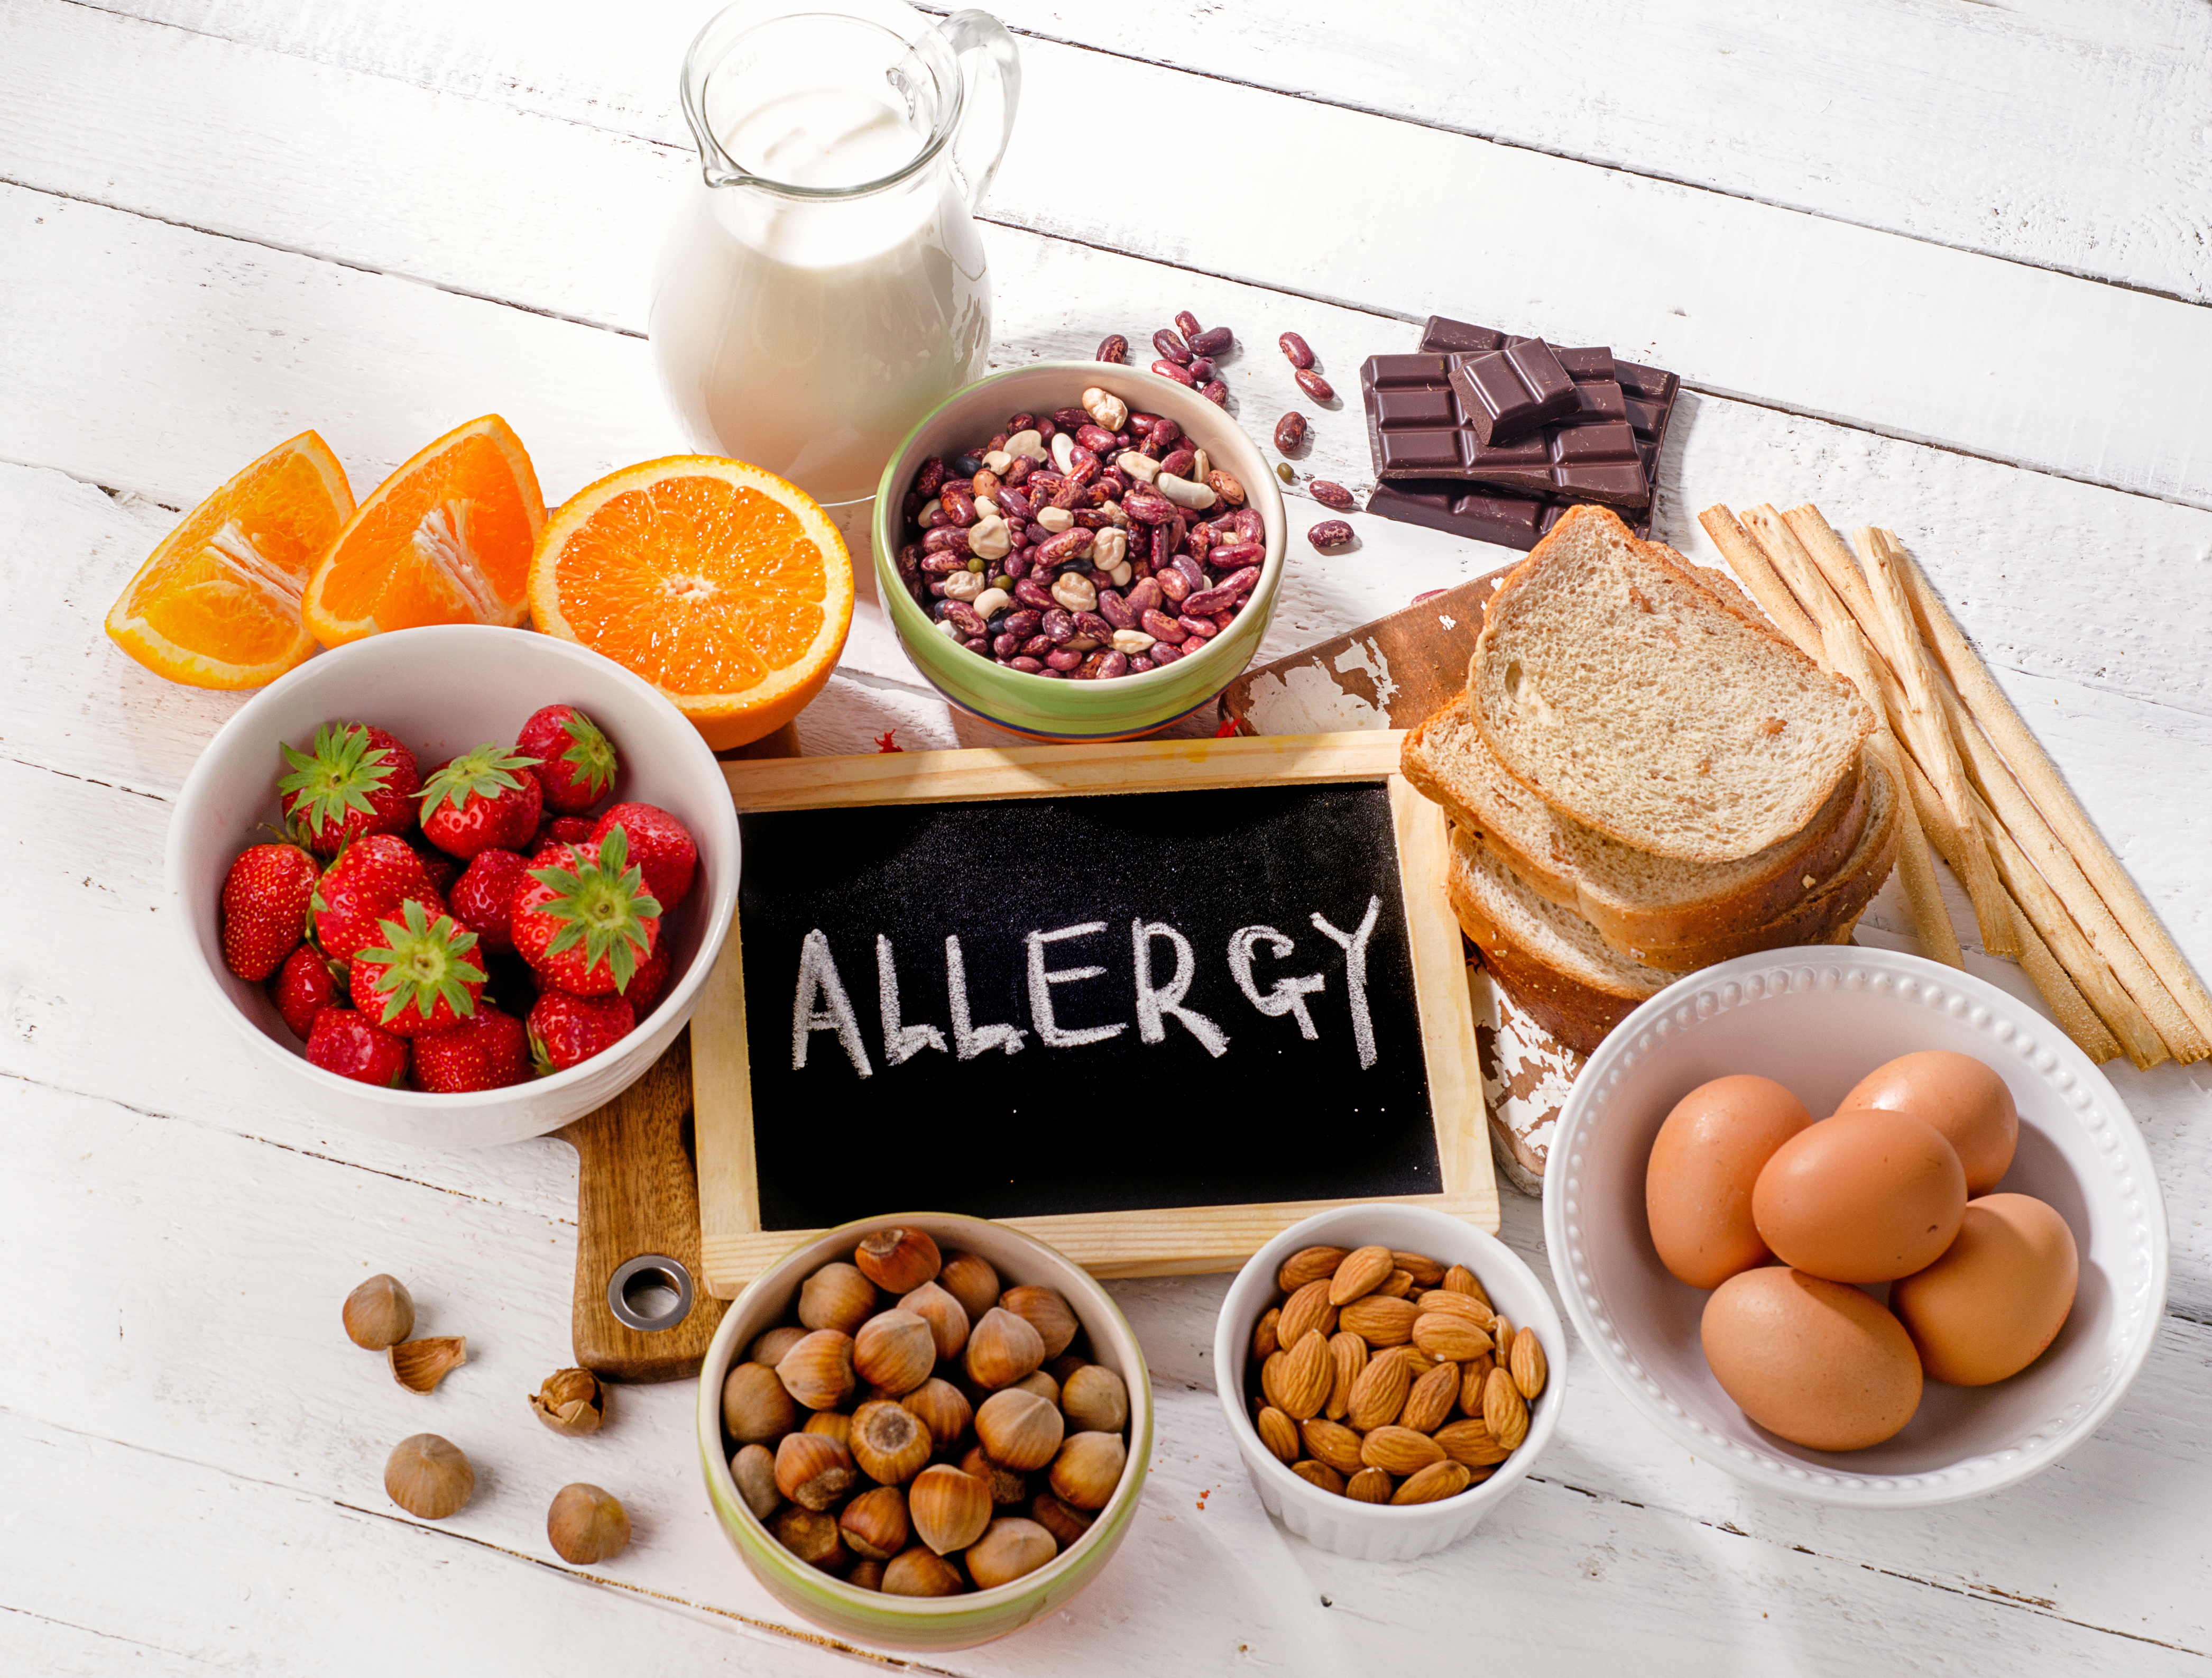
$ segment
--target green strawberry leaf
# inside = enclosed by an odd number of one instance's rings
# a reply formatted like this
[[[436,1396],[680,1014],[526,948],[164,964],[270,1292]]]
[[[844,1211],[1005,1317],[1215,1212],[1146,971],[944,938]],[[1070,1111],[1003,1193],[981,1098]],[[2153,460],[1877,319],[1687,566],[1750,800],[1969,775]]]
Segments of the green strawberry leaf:
[[[349,812],[374,813],[370,794],[383,788],[390,778],[387,749],[371,745],[368,730],[364,725],[337,726],[326,723],[319,727],[312,748],[306,753],[280,741],[280,750],[293,770],[276,783],[281,793],[299,795],[292,813],[310,837],[327,826],[342,824]]]
[[[554,866],[530,871],[531,877],[552,891],[554,897],[532,911],[556,921],[559,926],[546,950],[549,957],[583,946],[586,975],[605,963],[616,980],[617,992],[625,991],[642,958],[650,955],[652,942],[642,921],[659,917],[663,907],[644,887],[641,868],[628,865],[627,838],[619,826],[611,831],[595,851],[582,850],[574,868]]]
[[[450,802],[458,812],[473,793],[490,800],[503,792],[520,789],[521,782],[514,772],[538,764],[539,758],[511,752],[495,743],[486,743],[453,758],[427,780],[417,796],[422,800],[422,818],[425,822],[445,803]]]
[[[477,944],[477,934],[461,929],[450,915],[442,914],[431,922],[421,902],[410,897],[403,905],[401,921],[379,920],[386,942],[383,947],[361,951],[355,961],[383,967],[372,988],[386,998],[380,1018],[387,1025],[412,1006],[425,1020],[434,1017],[437,1002],[443,999],[459,1018],[470,1018],[475,1011],[475,1000],[465,987],[486,982],[486,970],[465,958]]]
[[[561,761],[572,766],[575,781],[587,788],[594,801],[612,786],[617,767],[616,751],[605,735],[586,714],[574,710],[562,727],[573,745],[561,755]]]

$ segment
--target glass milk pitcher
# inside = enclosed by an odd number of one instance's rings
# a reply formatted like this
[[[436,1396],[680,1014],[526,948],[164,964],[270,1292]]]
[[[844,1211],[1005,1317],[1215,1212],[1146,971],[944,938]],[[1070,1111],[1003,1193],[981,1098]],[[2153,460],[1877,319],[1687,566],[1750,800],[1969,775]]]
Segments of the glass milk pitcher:
[[[789,478],[824,504],[866,499],[902,436],[935,404],[985,370],[992,308],[985,256],[971,214],[1002,157],[1016,113],[1020,77],[1014,40],[994,17],[967,9],[940,21],[895,0],[741,0],[714,16],[693,43],[683,70],[682,103],[702,162],[664,246],[650,315],[650,339],[664,387],[697,449],[737,457]]]

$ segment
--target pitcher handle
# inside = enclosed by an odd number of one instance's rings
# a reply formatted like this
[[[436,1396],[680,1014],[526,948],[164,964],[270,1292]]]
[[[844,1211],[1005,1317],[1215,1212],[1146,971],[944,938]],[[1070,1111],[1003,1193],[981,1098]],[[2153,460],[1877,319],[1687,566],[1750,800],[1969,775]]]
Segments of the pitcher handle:
[[[974,106],[963,116],[962,133],[953,139],[955,164],[969,184],[968,204],[971,211],[976,208],[994,177],[1012,137],[1020,94],[1021,75],[1015,40],[999,20],[982,10],[971,9],[953,13],[940,28],[939,33],[962,64],[965,100],[975,100],[984,78],[966,62],[973,54],[986,54],[1001,110],[1001,120],[994,142],[972,141],[969,118],[980,113]],[[974,155],[988,143],[988,157],[978,167]]]

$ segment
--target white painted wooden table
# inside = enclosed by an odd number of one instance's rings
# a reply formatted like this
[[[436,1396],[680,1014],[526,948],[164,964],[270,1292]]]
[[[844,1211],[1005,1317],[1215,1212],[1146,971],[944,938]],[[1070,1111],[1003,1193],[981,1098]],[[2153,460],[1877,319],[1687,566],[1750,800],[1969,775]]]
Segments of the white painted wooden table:
[[[839,1672],[863,1657],[795,1631],[725,1550],[691,1465],[687,1387],[622,1390],[603,1438],[566,1443],[527,1419],[521,1395],[567,1357],[574,1156],[550,1141],[473,1154],[410,1154],[325,1128],[247,1080],[227,1031],[185,988],[158,861],[175,789],[234,699],[164,685],[101,636],[106,605],[177,512],[281,436],[319,428],[364,489],[431,435],[489,409],[518,426],[555,500],[612,466],[677,448],[642,341],[647,270],[668,192],[691,166],[673,100],[694,1],[0,0],[0,1246],[9,1308],[0,1409],[0,1672]],[[1255,435],[1293,398],[1274,336],[1302,331],[1340,389],[1432,310],[1590,342],[1682,372],[1656,533],[1713,563],[1692,513],[1710,502],[1816,501],[1839,522],[1889,524],[1915,548],[2200,970],[2212,970],[2212,13],[2198,0],[1401,1],[1393,5],[1004,0],[1029,81],[1016,147],[988,204],[1000,362],[1086,353],[1108,330],[1141,342],[1182,307],[1240,334],[1226,376]],[[1117,1285],[1160,1383],[1160,1444],[1139,1523],[1101,1583],[1049,1624],[934,1664],[958,1674],[1401,1670],[2203,1672],[2212,1639],[2212,1142],[2203,1069],[2112,1073],[2151,1142],[2173,1224],[2170,1315],[2144,1376],[2096,1439],[2028,1486],[1976,1504],[1886,1518],[1755,1496],[1645,1426],[1571,1347],[1561,1444],[1474,1541],[1415,1566],[1351,1565],[1286,1538],[1258,1510],[1215,1409],[1206,1351],[1218,1278]],[[1294,556],[1269,657],[1503,562],[1500,552],[1360,517],[1356,552]],[[838,679],[799,725],[809,753],[971,742],[865,612]],[[473,1359],[428,1401],[406,1394],[337,1333],[337,1302],[371,1269],[409,1279],[428,1332],[467,1334]],[[438,1528],[401,1517],[380,1491],[390,1441],[426,1426],[459,1440],[480,1465],[477,1501]],[[542,1513],[555,1486],[580,1477],[615,1488],[637,1522],[631,1551],[588,1574],[550,1557]],[[1366,487],[1357,400],[1319,422],[1310,470]],[[1115,166],[1165,133],[1200,162],[1162,176]],[[1504,1237],[1542,1268],[1536,1206],[1508,1194]]]

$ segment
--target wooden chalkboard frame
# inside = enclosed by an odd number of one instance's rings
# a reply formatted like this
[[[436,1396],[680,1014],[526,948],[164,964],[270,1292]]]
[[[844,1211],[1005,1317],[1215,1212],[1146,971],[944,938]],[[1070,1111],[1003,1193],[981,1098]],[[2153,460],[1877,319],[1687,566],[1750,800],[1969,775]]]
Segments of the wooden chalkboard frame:
[[[1388,783],[1443,1192],[1390,1198],[1434,1207],[1494,1233],[1499,1213],[1459,927],[1444,905],[1449,843],[1443,813],[1397,775],[1401,731],[1371,731],[1319,735],[1175,740],[726,762],[724,773],[741,812],[1358,781]],[[708,1290],[726,1298],[816,1231],[761,1229],[744,993],[741,925],[735,922],[690,1025],[703,1266]],[[1098,1276],[1191,1274],[1235,1268],[1280,1230],[1338,1200],[1009,1218],[1005,1221],[1051,1243]]]

